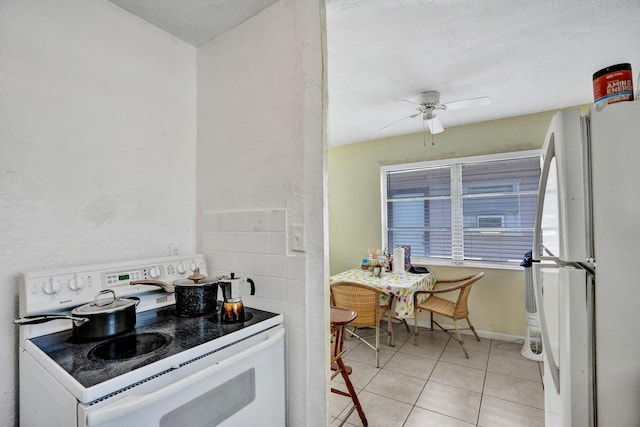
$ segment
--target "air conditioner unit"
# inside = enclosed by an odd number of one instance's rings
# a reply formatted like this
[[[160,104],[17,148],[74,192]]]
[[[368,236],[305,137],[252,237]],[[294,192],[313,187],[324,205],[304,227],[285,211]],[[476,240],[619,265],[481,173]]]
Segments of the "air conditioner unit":
[[[531,264],[531,253],[527,253],[521,265],[525,267],[525,301],[526,323],[526,333],[521,353],[526,358],[536,361],[543,361],[542,346],[542,339],[539,318],[536,306],[533,282],[533,276]]]

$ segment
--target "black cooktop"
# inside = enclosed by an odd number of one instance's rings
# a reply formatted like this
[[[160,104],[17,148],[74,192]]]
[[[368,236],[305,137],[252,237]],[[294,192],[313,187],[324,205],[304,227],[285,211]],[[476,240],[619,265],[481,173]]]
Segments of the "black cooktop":
[[[90,342],[73,342],[71,330],[33,338],[29,340],[85,387],[90,387],[141,367],[230,334],[279,315],[252,308],[245,307],[246,312],[251,314],[244,323],[221,323],[215,319],[215,313],[194,317],[181,317],[176,315],[174,306],[137,313],[136,327],[133,331],[103,340]],[[126,357],[111,354],[114,348],[127,347],[143,347],[134,349],[141,354],[134,354],[125,348]],[[162,339],[151,339],[151,336],[162,337]],[[150,346],[156,346],[151,351],[147,351]]]

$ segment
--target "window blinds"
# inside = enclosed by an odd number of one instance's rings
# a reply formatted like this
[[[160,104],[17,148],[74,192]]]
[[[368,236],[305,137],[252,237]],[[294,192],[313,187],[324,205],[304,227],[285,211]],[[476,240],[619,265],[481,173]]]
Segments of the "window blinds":
[[[533,229],[540,171],[539,156],[451,164],[446,166],[429,167],[406,170],[388,170],[386,174],[387,190],[385,204],[387,213],[386,236],[389,250],[397,246],[411,246],[411,256],[451,259],[454,263],[469,260],[493,262],[508,262],[521,260],[523,255],[532,247]]]
[[[387,195],[388,245],[389,249],[399,246],[411,246],[411,256],[451,258],[451,199],[450,166],[406,171],[388,172],[387,177]]]

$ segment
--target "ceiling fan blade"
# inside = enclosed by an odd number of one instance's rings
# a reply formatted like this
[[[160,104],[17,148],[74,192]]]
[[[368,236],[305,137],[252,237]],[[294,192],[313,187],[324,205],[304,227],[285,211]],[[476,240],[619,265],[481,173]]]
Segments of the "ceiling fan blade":
[[[411,100],[405,99],[401,99],[400,101],[409,103],[416,106],[421,106],[422,104],[416,102]]]
[[[444,130],[443,126],[439,118],[434,116],[432,119],[427,119],[426,121],[429,128],[431,134],[438,134],[443,132]]]
[[[474,98],[463,100],[451,102],[444,104],[447,110],[453,110],[465,108],[482,106],[486,106],[491,104],[491,100],[487,97],[480,97],[478,98]]]
[[[410,118],[414,118],[422,113],[418,112],[418,113],[407,116],[393,122],[379,129],[378,128],[378,132],[382,132],[386,130],[400,122],[406,119]]]

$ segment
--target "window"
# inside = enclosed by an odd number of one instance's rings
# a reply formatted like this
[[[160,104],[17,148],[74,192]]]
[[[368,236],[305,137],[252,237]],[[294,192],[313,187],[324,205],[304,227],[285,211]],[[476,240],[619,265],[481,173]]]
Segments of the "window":
[[[477,218],[477,228],[504,228],[504,215],[477,215],[476,220]]]
[[[426,261],[440,259],[460,263],[467,261],[476,261],[502,263],[519,262],[523,256],[532,246],[534,221],[540,171],[539,152],[529,152],[516,153],[405,165],[387,166],[382,168],[384,243],[390,251],[397,246],[411,246],[411,258]]]

